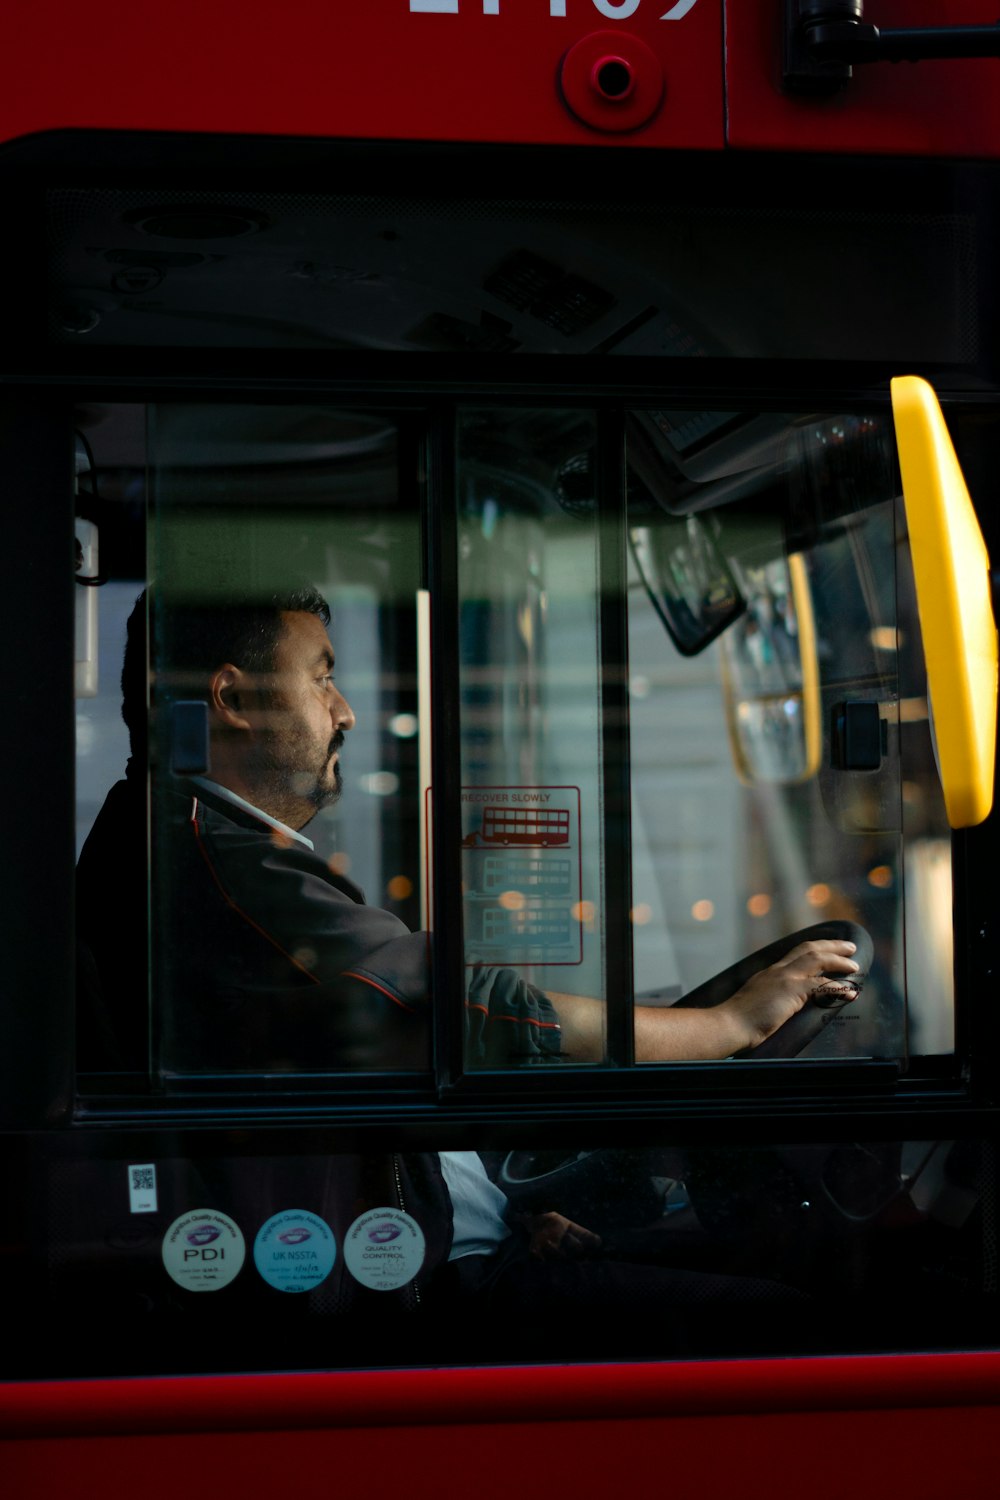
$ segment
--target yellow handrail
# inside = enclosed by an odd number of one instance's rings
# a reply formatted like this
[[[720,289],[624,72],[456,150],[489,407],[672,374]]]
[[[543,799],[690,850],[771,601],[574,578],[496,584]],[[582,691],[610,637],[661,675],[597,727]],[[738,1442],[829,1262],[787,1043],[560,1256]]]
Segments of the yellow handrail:
[[[992,608],[988,554],[937,397],[927,382],[912,375],[891,380],[891,396],[939,767],[949,823],[954,829],[979,824],[988,816],[992,805],[997,720],[997,633]]]

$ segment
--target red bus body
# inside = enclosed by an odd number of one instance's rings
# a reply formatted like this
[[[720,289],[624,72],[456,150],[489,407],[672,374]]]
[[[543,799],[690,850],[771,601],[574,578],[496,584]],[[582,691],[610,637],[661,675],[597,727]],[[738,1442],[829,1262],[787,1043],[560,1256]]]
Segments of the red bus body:
[[[850,91],[830,104],[789,99],[780,91],[780,8],[766,0],[723,8],[716,0],[698,0],[689,8],[646,0],[566,0],[566,4],[464,0],[420,14],[404,0],[370,0],[364,5],[318,6],[304,0],[278,11],[221,0],[209,6],[182,5],[168,24],[115,0],[95,19],[72,7],[15,5],[4,17],[0,136],[5,141],[52,130],[180,131],[309,137],[568,144],[614,139],[625,149],[763,149],[986,157],[996,155],[998,109],[989,59],[858,70]],[[586,125],[567,108],[559,86],[564,57],[576,43],[599,32],[612,54],[638,43],[652,52],[663,79],[663,102],[649,121],[633,130]],[[931,0],[883,0],[877,20],[882,28],[934,26],[944,18]],[[961,0],[948,6],[949,25],[986,25],[996,18],[985,0]]]
[[[0,157],[59,133],[114,132],[141,154],[144,134],[271,139],[437,142],[488,144],[607,147],[635,156],[669,203],[674,153],[784,152],[940,159],[1000,157],[1000,60],[980,59],[859,67],[849,87],[832,97],[796,97],[780,89],[780,0],[700,0],[668,9],[666,0],[457,0],[422,4],[399,0],[290,0],[279,6],[235,0],[179,0],[167,10],[109,0],[95,9],[51,0],[11,0],[0,19]],[[552,1365],[539,1368],[212,1376],[9,1384],[0,1389],[0,1472],[10,1495],[128,1495],[205,1497],[238,1490],[257,1495],[283,1485],[331,1493],[369,1486],[431,1496],[460,1483],[487,1500],[524,1490],[596,1496],[623,1484],[651,1485],[677,1495],[873,1497],[892,1489],[912,1500],[994,1495],[1000,1352],[598,1366],[562,1366],[554,1349]],[[943,8],[930,0],[869,0],[880,27],[940,25]],[[632,101],[608,103],[591,80],[606,59],[629,63]],[[996,8],[984,0],[955,0],[946,8],[949,25],[992,25]],[[535,833],[486,831],[484,841],[536,845]]]

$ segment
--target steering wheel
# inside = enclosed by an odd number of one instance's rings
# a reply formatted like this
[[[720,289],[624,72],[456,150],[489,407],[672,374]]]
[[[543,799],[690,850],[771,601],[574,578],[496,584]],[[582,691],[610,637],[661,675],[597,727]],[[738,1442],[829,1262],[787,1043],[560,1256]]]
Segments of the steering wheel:
[[[662,1192],[657,1192],[645,1152],[603,1148],[579,1151],[553,1150],[509,1152],[500,1165],[497,1182],[516,1209],[531,1212],[545,1211],[557,1203],[559,1212],[580,1223],[603,1230],[621,1224],[635,1225],[653,1221],[662,1211]]]
[[[497,1182],[516,1206],[529,1207],[546,1202],[550,1193],[558,1196],[561,1211],[586,1223],[588,1203],[607,1205],[609,1197],[622,1203],[631,1200],[635,1212],[635,1194],[649,1187],[649,1179],[640,1163],[643,1153],[609,1150],[588,1151],[511,1151],[503,1161]],[[856,979],[859,993],[872,962],[874,951],[871,937],[863,927],[845,920],[833,920],[809,926],[770,944],[734,964],[674,1003],[683,1007],[707,1008],[728,999],[757,972],[775,963],[801,942],[824,939],[854,942],[859,969]],[[849,1001],[836,992],[811,999],[762,1044],[735,1055],[757,1059],[782,1059],[797,1056]]]
[[[873,941],[867,931],[859,925],[845,920],[830,920],[801,929],[776,941],[740,960],[678,1000],[675,1004],[684,1008],[708,1008],[719,1004],[730,997],[755,974],[780,960],[793,948],[803,942],[822,939],[854,942],[856,949],[854,957],[860,968],[853,980],[860,992],[874,957]],[[739,1052],[736,1056],[763,1060],[789,1058],[798,1055],[848,1002],[838,991],[811,997],[801,1009],[758,1046]],[[845,976],[830,974],[830,979],[842,982]]]

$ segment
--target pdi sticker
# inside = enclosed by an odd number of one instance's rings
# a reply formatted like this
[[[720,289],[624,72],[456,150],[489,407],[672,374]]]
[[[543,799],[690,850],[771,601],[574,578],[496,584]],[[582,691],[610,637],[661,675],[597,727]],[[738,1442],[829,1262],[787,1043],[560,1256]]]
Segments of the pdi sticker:
[[[211,1209],[198,1209],[178,1217],[166,1231],[162,1244],[162,1258],[166,1271],[178,1285],[192,1292],[215,1291],[229,1284],[242,1268],[245,1257],[245,1240],[239,1226],[225,1214]]]
[[[403,1286],[417,1275],[424,1261],[426,1248],[424,1235],[418,1223],[408,1213],[392,1208],[378,1208],[361,1215],[350,1227],[344,1239],[344,1259],[348,1270],[362,1285],[376,1290],[391,1291]]]
[[[258,1271],[265,1281],[278,1290],[292,1292],[308,1291],[319,1285],[330,1273],[336,1260],[336,1242],[332,1230],[322,1219],[306,1211],[291,1209],[274,1214],[259,1230],[254,1241],[253,1258]]]

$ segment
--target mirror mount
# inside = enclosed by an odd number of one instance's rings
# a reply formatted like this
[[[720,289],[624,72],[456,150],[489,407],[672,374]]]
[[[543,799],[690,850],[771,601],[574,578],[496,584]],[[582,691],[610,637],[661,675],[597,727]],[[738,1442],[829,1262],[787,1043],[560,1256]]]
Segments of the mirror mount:
[[[854,65],[882,62],[917,62],[926,60],[994,57],[1000,55],[1000,25],[979,25],[883,29],[864,21],[864,0],[785,0],[783,84],[787,92],[825,96],[843,89],[852,77]]]

